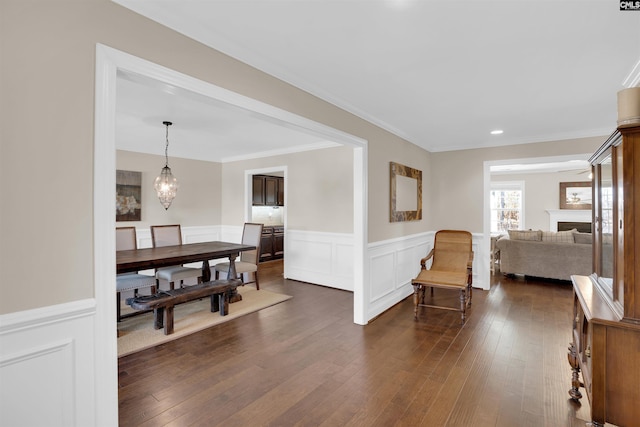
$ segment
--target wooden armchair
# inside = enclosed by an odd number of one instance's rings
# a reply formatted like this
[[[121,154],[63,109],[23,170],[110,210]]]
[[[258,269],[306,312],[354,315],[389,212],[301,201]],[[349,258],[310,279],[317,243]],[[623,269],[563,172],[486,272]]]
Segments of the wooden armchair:
[[[434,246],[427,256],[421,260],[421,270],[419,274],[412,282],[414,289],[414,301],[415,305],[414,314],[416,320],[418,316],[418,310],[419,306],[457,311],[461,312],[462,324],[466,319],[466,308],[471,305],[472,293],[472,264],[473,260],[472,241],[472,234],[466,231],[454,230],[443,230],[436,232]],[[425,303],[425,288],[431,288],[431,299],[433,299],[433,288],[459,291],[460,308]],[[431,267],[427,269],[426,264],[431,259]]]

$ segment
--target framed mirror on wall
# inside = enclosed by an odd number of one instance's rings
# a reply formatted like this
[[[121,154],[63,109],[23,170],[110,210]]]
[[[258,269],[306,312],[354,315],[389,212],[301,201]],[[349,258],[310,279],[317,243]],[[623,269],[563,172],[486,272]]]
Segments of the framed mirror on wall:
[[[390,222],[397,222],[418,220],[422,220],[422,171],[394,162],[390,162]]]

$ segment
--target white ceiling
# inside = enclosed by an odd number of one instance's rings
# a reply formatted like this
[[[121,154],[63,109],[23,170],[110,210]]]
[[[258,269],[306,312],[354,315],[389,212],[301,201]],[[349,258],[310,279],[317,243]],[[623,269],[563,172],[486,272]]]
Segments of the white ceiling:
[[[338,144],[298,130],[280,125],[253,112],[198,94],[180,88],[172,87],[153,79],[135,74],[118,72],[116,106],[116,144],[118,149],[137,152],[164,155],[166,136],[165,120],[173,123],[168,130],[169,156],[209,161],[223,162],[330,147]]]
[[[433,152],[607,135],[614,129],[616,120],[616,93],[627,86],[640,84],[640,13],[619,11],[617,2],[610,0],[513,0],[509,1],[393,0],[113,0],[130,9],[324,99]],[[123,75],[118,85],[118,148],[164,154],[164,119],[175,123],[170,130],[170,155],[185,156],[194,148],[208,153],[208,160],[224,161],[274,149],[284,152],[327,142],[264,122],[245,112],[232,110],[193,94],[177,93],[146,80]],[[489,135],[493,129],[504,129],[503,135]]]

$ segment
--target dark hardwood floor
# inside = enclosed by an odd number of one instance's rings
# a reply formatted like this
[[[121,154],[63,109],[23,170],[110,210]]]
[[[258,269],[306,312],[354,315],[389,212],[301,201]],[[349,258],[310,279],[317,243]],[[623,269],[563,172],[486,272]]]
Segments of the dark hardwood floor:
[[[353,324],[352,293],[283,279],[281,261],[260,264],[261,288],[293,295],[291,300],[186,337],[119,359],[119,418],[121,426],[410,426],[585,426],[590,413],[586,396],[580,406],[569,399],[571,373],[566,354],[571,337],[572,293],[571,283],[495,276],[491,291],[474,290],[466,324],[461,328],[459,312],[422,308],[419,320],[414,322],[412,297],[401,302],[364,327]],[[436,290],[436,297],[448,298],[443,290]],[[450,299],[456,305],[457,294]]]

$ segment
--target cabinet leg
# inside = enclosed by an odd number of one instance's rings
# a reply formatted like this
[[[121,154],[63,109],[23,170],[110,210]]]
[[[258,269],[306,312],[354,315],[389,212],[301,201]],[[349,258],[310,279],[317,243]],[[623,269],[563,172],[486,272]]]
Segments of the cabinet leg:
[[[567,356],[572,369],[572,375],[571,388],[568,392],[572,399],[577,400],[583,397],[579,389],[582,384],[579,379],[579,371],[580,373],[579,361],[577,351],[574,343],[570,343]]]

